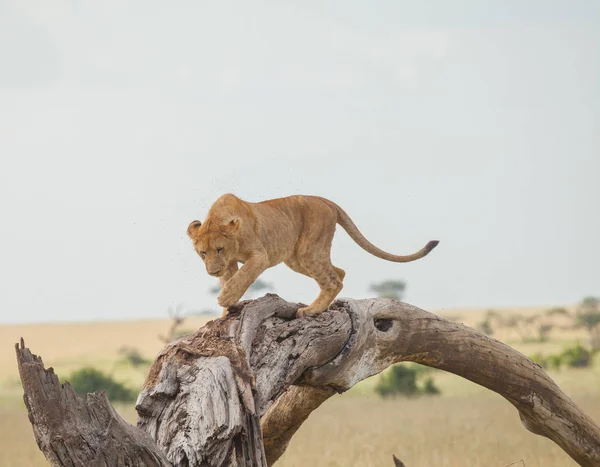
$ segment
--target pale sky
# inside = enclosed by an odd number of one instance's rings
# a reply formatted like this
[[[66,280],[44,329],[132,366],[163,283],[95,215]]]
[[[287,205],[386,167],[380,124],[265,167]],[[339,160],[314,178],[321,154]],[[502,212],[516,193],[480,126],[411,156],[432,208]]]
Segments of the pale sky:
[[[398,278],[408,282],[406,301],[426,309],[573,304],[586,296],[600,293],[600,1],[335,1],[205,2],[0,0],[0,323],[165,317],[168,306],[183,302],[189,309],[217,308],[216,299],[207,292],[216,280],[208,276],[185,233],[189,221],[204,218],[211,203],[226,191],[252,202],[294,194],[318,194],[339,203],[374,244],[395,254],[409,254],[435,238],[441,243],[427,258],[410,264],[392,264],[364,253],[340,227],[334,241],[333,262],[348,272],[341,296],[368,297],[370,282]],[[262,275],[284,299],[311,303],[318,291],[312,280],[279,266]]]

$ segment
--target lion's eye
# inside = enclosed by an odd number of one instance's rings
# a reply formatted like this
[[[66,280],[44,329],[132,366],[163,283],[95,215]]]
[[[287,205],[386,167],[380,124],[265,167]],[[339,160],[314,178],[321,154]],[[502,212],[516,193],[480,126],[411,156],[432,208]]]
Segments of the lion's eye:
[[[224,248],[220,247],[216,249],[217,253],[220,253],[224,250],[222,249]]]

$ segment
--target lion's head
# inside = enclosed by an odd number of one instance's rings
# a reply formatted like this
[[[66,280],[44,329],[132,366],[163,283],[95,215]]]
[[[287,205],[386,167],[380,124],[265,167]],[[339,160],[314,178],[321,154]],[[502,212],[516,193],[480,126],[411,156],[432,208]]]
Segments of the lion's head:
[[[237,216],[223,222],[217,223],[213,221],[208,221],[204,224],[197,220],[191,222],[188,227],[187,233],[193,242],[196,251],[205,263],[207,273],[212,276],[218,277],[223,275],[231,264],[236,261],[239,245],[235,235],[239,228],[240,220]]]

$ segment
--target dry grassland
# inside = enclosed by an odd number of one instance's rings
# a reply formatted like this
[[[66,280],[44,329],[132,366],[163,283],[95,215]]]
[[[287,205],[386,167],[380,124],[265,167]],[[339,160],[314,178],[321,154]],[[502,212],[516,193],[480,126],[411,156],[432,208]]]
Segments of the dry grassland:
[[[391,457],[394,453],[410,467],[502,467],[510,465],[530,467],[568,467],[577,465],[550,441],[527,432],[520,424],[517,413],[511,405],[499,396],[460,378],[443,372],[434,372],[434,380],[444,395],[432,398],[382,400],[371,392],[377,377],[365,381],[344,395],[332,398],[313,414],[298,432],[278,465],[284,467],[393,466]],[[33,351],[42,356],[47,366],[53,366],[61,378],[87,363],[110,372],[117,378],[136,388],[142,383],[146,369],[133,369],[118,360],[118,350],[124,343],[137,348],[151,360],[163,345],[156,336],[166,333],[169,324],[167,320],[136,322],[0,326],[0,467],[46,466],[46,462],[36,446],[21,398],[22,393],[16,369],[13,344],[22,336]],[[596,422],[600,423],[600,364],[591,369],[579,370],[563,370],[550,374],[557,382]],[[507,331],[497,337],[527,354],[536,352],[553,353],[586,335],[562,331],[554,335],[548,343],[519,344],[516,336]],[[440,313],[472,326],[481,319],[484,310],[465,312],[446,310]],[[135,423],[135,412],[132,406],[117,406],[120,413],[130,422]],[[187,321],[183,327],[193,331],[207,320],[195,317]],[[536,310],[518,310],[523,314]]]

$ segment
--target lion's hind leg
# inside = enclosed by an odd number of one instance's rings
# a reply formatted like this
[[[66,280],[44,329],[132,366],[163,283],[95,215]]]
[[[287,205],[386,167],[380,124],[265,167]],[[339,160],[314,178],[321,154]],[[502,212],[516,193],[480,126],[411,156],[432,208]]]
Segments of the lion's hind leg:
[[[343,282],[344,278],[345,278],[346,272],[342,269],[335,266],[333,266],[333,267],[336,272],[338,276],[339,280]]]
[[[295,255],[286,262],[291,268],[314,279],[320,287],[320,293],[310,306],[298,309],[297,317],[311,316],[319,314],[326,310],[342,289],[345,273],[342,269],[335,267],[331,264],[330,253],[337,220],[337,213],[321,201],[317,201],[306,215],[304,228],[301,234],[296,248]]]
[[[327,258],[327,261],[302,261],[302,265],[307,275],[313,278],[318,284],[321,290],[318,296],[310,306],[298,309],[297,317],[313,316],[321,313],[326,310],[335,298],[343,288],[343,278],[346,274],[342,269],[334,267]]]

